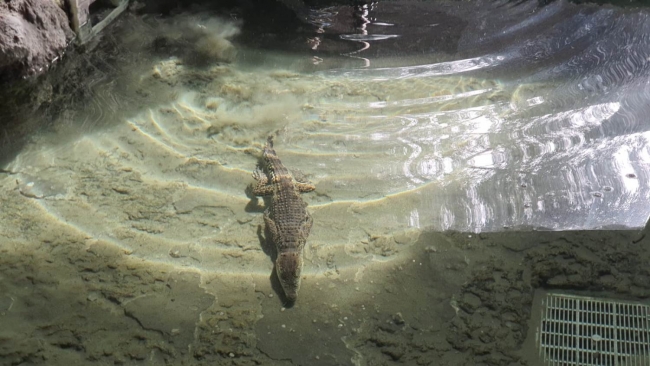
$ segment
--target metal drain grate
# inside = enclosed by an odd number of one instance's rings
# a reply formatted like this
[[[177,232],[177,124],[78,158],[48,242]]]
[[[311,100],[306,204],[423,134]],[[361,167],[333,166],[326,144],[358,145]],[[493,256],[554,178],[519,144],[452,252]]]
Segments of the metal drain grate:
[[[542,303],[541,324],[537,331],[537,343],[544,365],[563,366],[579,365],[584,366],[626,366],[633,365],[646,366],[650,365],[650,306],[645,305],[558,294],[548,294]]]

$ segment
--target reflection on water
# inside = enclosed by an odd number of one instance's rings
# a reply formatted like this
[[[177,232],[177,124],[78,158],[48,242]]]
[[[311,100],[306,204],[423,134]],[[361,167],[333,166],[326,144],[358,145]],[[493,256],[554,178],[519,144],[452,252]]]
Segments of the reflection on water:
[[[404,149],[401,178],[406,188],[413,189],[407,182],[421,185],[426,182],[441,181],[443,186],[462,181],[464,186],[438,197],[439,189],[430,189],[428,195],[437,197],[419,205],[419,211],[428,214],[432,227],[466,230],[499,230],[504,226],[535,226],[556,229],[587,229],[611,225],[641,227],[648,215],[642,203],[647,194],[644,171],[647,166],[644,115],[648,107],[643,101],[647,94],[648,60],[647,12],[623,12],[612,8],[578,7],[558,1],[540,9],[533,1],[518,5],[485,2],[473,9],[477,27],[469,27],[459,36],[457,60],[427,64],[334,71],[326,75],[346,77],[362,83],[368,80],[379,82],[453,75],[495,81],[502,100],[489,93],[478,99],[480,106],[464,103],[442,112],[432,105],[422,113],[413,113],[413,109],[383,112],[360,118],[377,118],[402,124],[405,129],[382,135]],[[362,6],[363,35],[370,43],[354,55],[360,57],[375,47],[375,54],[391,48],[378,39],[395,31],[384,24],[412,25],[394,2]],[[467,20],[467,8],[442,6],[431,11],[442,9]],[[411,106],[431,99],[410,97],[392,103]],[[321,21],[322,33],[342,33],[341,28]],[[434,213],[441,207],[455,217],[441,221]],[[402,38],[403,47],[422,41],[422,37]],[[438,81],[437,85],[423,86],[423,91],[446,90]],[[506,7],[510,17],[489,17]],[[445,159],[450,159],[447,172],[437,175]],[[458,99],[467,92],[454,90],[448,94]],[[384,104],[369,103],[355,114]],[[414,172],[426,171],[434,175],[419,177]],[[422,29],[427,23],[417,23],[412,28]],[[335,18],[337,13],[329,9],[328,18]],[[381,124],[381,129],[390,129],[389,122]],[[345,34],[340,34],[342,40],[351,39]],[[435,26],[448,26],[443,20]],[[448,136],[454,144],[445,141]]]

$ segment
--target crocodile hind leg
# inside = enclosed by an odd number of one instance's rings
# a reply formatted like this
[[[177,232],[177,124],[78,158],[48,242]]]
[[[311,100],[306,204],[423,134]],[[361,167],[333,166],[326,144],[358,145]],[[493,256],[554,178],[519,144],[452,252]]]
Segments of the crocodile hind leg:
[[[296,181],[300,183],[309,183],[309,181],[303,172],[297,169],[292,169],[291,172],[292,175],[295,180]]]
[[[277,242],[278,231],[275,222],[270,218],[268,210],[266,211],[265,211],[263,216],[266,226],[271,234],[271,238],[274,244]]]

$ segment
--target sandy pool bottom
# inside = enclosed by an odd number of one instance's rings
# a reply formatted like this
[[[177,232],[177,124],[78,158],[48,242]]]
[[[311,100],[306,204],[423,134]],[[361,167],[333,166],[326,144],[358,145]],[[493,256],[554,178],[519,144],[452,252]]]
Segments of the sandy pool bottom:
[[[176,262],[172,252],[168,260],[147,260],[106,240],[98,240],[44,211],[39,198],[24,196],[11,174],[1,178],[0,294],[0,363],[4,365],[74,364],[267,365],[524,365],[531,356],[521,349],[526,337],[535,288],[554,289],[636,300],[650,297],[649,239],[644,231],[514,232],[479,234],[418,232],[408,254],[392,260],[339,266],[335,256],[325,261],[328,271],[305,276],[297,305],[286,310],[272,286],[270,271],[250,267],[233,253],[222,253],[224,260],[239,265],[241,270],[207,270]],[[374,238],[374,245],[399,245],[406,233]],[[260,214],[252,225],[263,225]],[[307,260],[307,268],[315,262]]]
[[[552,289],[634,300],[650,298],[650,239],[641,231],[538,232],[525,230],[480,234],[423,230],[425,223],[438,222],[436,210],[412,211],[427,192],[430,176],[405,176],[418,161],[408,153],[387,156],[386,142],[371,144],[347,138],[380,135],[404,129],[400,115],[438,113],[449,122],[439,135],[467,118],[460,111],[471,107],[477,115],[498,118],[499,106],[527,100],[527,92],[511,95],[494,82],[464,78],[440,78],[372,83],[283,71],[249,74],[224,64],[197,71],[174,57],[145,67],[135,52],[138,68],[122,79],[108,75],[80,85],[96,85],[87,104],[62,112],[50,136],[36,137],[0,175],[0,365],[509,365],[531,364],[531,353],[525,346],[535,289]],[[316,194],[304,195],[315,222],[305,253],[306,265],[298,302],[286,310],[271,277],[273,265],[265,247],[261,205],[242,194],[267,134],[280,130],[280,155],[288,167],[306,170],[318,184]],[[458,151],[480,145],[481,133],[465,133],[439,143],[443,156],[458,156]],[[96,132],[64,140],[60,137],[83,128]],[[451,177],[452,187],[465,179],[460,170]]]

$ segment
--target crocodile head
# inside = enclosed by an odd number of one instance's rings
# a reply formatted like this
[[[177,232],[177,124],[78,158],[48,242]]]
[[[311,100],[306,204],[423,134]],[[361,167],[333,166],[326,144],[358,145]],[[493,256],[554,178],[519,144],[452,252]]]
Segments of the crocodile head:
[[[291,251],[289,252],[279,253],[275,263],[276,267],[276,271],[278,278],[287,298],[290,302],[295,302],[297,298],[297,294],[300,286],[301,272],[303,264],[302,253],[299,251]]]

